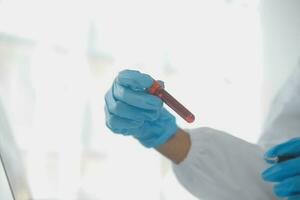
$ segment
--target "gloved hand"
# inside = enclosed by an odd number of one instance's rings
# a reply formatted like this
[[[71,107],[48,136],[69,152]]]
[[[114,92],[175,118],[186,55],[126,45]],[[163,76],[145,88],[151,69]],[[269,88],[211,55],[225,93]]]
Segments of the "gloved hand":
[[[125,70],[120,72],[114,81],[112,86],[106,94],[105,97],[105,103],[106,124],[109,129],[116,133],[119,133],[125,135],[131,135],[142,143],[146,147],[156,147],[164,143],[177,131],[177,127],[175,117],[168,112],[163,106],[163,103],[161,99],[148,93],[146,89],[152,86],[153,80],[149,75],[138,72],[140,71]]]
[[[287,155],[292,156],[296,156],[295,158],[285,161],[279,163],[275,163],[274,165],[263,172],[262,176],[264,180],[272,182],[278,182],[273,189],[275,194],[280,197],[288,197],[288,200],[300,200],[300,138],[295,138],[283,143],[275,146],[266,152],[265,157],[273,157]]]

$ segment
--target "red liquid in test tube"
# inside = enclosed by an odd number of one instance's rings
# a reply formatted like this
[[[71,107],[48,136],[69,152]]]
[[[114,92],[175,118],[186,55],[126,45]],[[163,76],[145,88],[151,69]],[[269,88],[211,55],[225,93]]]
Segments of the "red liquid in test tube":
[[[184,119],[188,122],[191,123],[195,120],[195,116],[186,108],[180,103],[163,88],[155,79],[152,85],[148,90],[149,93],[157,96],[161,98],[164,103],[165,103],[171,108]]]

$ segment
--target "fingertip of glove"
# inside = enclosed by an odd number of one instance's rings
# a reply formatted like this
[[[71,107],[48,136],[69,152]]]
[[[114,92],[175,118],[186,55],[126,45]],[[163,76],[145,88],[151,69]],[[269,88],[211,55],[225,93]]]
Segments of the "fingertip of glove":
[[[135,90],[142,90],[146,88],[149,88],[153,83],[153,78],[149,75],[136,70],[131,70],[127,69],[120,72],[119,73],[116,79],[116,82],[122,85],[127,86]]]
[[[264,155],[264,159],[267,160],[269,158],[278,156],[277,155],[277,146],[275,146],[266,151]]]
[[[284,184],[279,183],[277,184],[273,187],[273,192],[274,192],[276,196],[281,197],[286,197],[284,196],[288,195],[289,191],[288,193],[288,186],[285,185],[287,184],[282,183]]]
[[[261,176],[263,179],[263,180],[267,181],[272,182],[276,181],[278,178],[276,174],[277,174],[278,170],[279,169],[275,166],[273,166],[269,168],[262,172]]]

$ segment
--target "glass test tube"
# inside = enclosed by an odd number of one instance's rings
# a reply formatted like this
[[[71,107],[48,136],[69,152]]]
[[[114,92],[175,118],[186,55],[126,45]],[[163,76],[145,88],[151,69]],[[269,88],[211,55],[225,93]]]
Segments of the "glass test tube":
[[[164,102],[172,109],[184,119],[188,122],[191,123],[195,120],[195,116],[186,108],[180,103],[163,88],[158,82],[159,81],[154,80],[152,85],[148,90],[149,93],[157,96],[161,98],[163,102]]]

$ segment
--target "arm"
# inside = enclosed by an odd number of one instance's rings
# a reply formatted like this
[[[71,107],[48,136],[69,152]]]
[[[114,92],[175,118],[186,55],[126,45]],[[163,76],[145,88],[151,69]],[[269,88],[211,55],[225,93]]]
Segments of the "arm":
[[[269,200],[273,199],[271,189],[268,184],[263,182],[260,177],[260,173],[267,166],[261,157],[263,153],[259,146],[248,143],[223,132],[207,128],[202,128],[191,130],[184,130],[177,128],[175,117],[164,108],[162,102],[158,97],[149,94],[144,90],[153,84],[153,79],[149,76],[136,71],[126,70],[119,73],[112,86],[105,96],[105,102],[106,126],[115,133],[125,135],[131,135],[148,148],[155,148],[164,155],[176,163],[173,165],[174,171],[178,179],[186,189],[197,197],[212,200],[217,200],[221,199],[226,200],[241,199],[245,200],[260,199]]]
[[[295,137],[299,137],[300,127],[300,122],[299,124],[300,116],[300,81],[300,69],[298,66],[294,72],[284,86],[283,86],[270,106],[268,115],[265,121],[263,133],[259,141],[260,145],[266,148],[268,148],[274,145]]]
[[[173,162],[178,164],[183,161],[186,157],[189,151],[191,144],[190,138],[188,134],[184,131],[182,129],[178,128],[176,133],[165,143],[156,148],[156,150],[166,157],[173,161]]]
[[[250,200],[254,199],[275,200],[276,198],[273,194],[271,184],[264,182],[261,177],[261,173],[267,166],[263,159],[263,149],[257,145],[249,143],[224,132],[209,128],[200,128],[196,129],[186,130],[182,133],[183,139],[186,133],[190,139],[190,149],[184,159],[178,164],[173,163],[173,169],[178,180],[185,188],[195,196],[202,199],[217,200],[221,199],[226,200],[233,200],[237,199]],[[177,143],[174,137],[167,146],[173,143],[180,147],[182,142]],[[170,151],[163,151],[164,155],[171,157]],[[176,147],[168,147],[170,150]]]
[[[300,33],[300,14],[299,10],[300,6],[300,1],[281,1],[265,0],[260,2],[260,8],[264,50],[264,65],[265,77],[264,90],[263,92],[268,102],[271,100],[272,102],[268,109],[268,114],[264,126],[263,135],[260,139],[259,143],[267,148],[287,140],[294,137],[299,137],[300,127],[300,100],[300,65],[299,67],[300,49],[299,37]],[[284,49],[288,51],[280,51]]]

